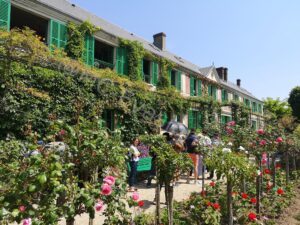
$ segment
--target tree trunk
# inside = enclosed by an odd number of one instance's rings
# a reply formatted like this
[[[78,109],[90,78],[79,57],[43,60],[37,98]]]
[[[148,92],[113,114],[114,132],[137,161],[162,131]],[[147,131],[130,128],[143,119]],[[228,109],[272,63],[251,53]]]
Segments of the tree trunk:
[[[263,172],[264,172],[262,168],[262,163],[260,158],[259,163],[259,169],[262,173],[262,176],[259,177],[260,181],[259,192],[260,190],[260,195],[262,196],[263,187],[262,189],[263,185]]]
[[[155,165],[156,169],[155,172],[156,170],[156,185],[155,198],[156,204],[155,221],[156,225],[159,225],[160,223],[160,188],[161,184],[160,183],[158,174],[157,165]]]
[[[202,173],[202,193],[204,193],[205,189],[205,172],[204,169],[205,171],[204,159],[203,157]]]
[[[285,171],[286,169],[286,185],[288,185],[289,181],[289,154],[286,150],[285,154],[285,158],[286,166]]]
[[[66,221],[66,225],[74,225],[75,221],[75,219],[73,218],[68,218]]]
[[[168,214],[169,221],[168,222],[169,225],[173,225],[173,196],[174,190],[173,186],[169,185],[171,184],[166,184],[167,196],[168,199],[166,200],[167,204]]]
[[[294,179],[297,180],[297,173],[296,158],[296,154],[294,151],[293,156],[293,161],[292,159],[293,167]]]
[[[233,214],[232,197],[232,191],[233,187],[231,179],[228,179],[227,182],[227,201],[228,217],[228,225],[233,225]]]
[[[93,225],[94,223],[93,224],[94,220],[93,218],[89,218],[89,225]]]
[[[267,153],[267,167],[270,171],[270,153]]]
[[[243,177],[242,181],[242,185],[241,190],[242,188],[242,193],[246,193],[246,184],[245,177]]]
[[[259,175],[257,175],[256,184],[256,200],[257,198],[256,207],[256,212],[259,218],[260,212],[260,205],[261,191],[260,192],[261,187],[261,183],[260,179],[261,181],[261,176]]]

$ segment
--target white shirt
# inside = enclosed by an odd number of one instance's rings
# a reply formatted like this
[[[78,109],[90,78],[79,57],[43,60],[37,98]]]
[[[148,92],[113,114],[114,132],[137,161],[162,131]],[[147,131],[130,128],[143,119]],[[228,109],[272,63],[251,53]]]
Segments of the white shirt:
[[[133,145],[131,145],[130,147],[129,158],[130,156],[130,161],[137,161],[135,162],[139,161],[139,157],[134,155],[137,155],[135,154],[139,155],[140,153],[137,148],[138,147],[136,147]]]

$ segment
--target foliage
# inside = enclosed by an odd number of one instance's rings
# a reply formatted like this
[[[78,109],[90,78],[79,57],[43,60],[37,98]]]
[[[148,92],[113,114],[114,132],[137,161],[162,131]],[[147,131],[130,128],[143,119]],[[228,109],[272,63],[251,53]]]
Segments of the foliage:
[[[145,55],[145,51],[142,44],[141,43],[137,41],[133,41],[122,39],[120,39],[120,46],[128,49],[128,72],[130,80],[134,81],[141,80],[142,80],[142,72],[143,70],[142,65],[142,61]]]
[[[264,110],[265,114],[272,118],[278,119],[281,118],[286,115],[291,115],[291,108],[288,103],[279,99],[277,99],[267,98],[264,102]]]
[[[290,105],[292,109],[292,113],[294,117],[295,116],[299,121],[300,119],[300,86],[296,86],[298,87],[293,88],[291,92],[290,93],[289,97],[288,102]]]
[[[173,63],[166,59],[162,58],[160,60],[160,75],[158,80],[157,87],[158,89],[162,89],[167,88],[171,86],[171,83],[169,75],[169,71],[174,65]]]
[[[86,21],[80,24],[76,24],[73,22],[68,22],[67,26],[68,34],[68,38],[65,50],[68,56],[74,59],[81,59],[82,56],[84,51],[85,37],[87,35],[91,35],[101,29],[97,28],[92,24],[88,21]]]

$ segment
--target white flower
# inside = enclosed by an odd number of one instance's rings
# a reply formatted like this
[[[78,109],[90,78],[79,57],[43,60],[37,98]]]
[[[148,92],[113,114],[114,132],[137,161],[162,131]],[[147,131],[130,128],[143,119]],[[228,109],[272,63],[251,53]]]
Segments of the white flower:
[[[193,205],[191,205],[190,208],[193,209],[196,207]]]
[[[228,142],[227,146],[228,145],[229,146],[233,146],[233,143],[232,142]]]
[[[224,148],[221,150],[225,153],[231,153],[231,149],[229,148]]]
[[[239,149],[241,151],[245,151],[245,148],[243,146],[239,146],[238,150]]]

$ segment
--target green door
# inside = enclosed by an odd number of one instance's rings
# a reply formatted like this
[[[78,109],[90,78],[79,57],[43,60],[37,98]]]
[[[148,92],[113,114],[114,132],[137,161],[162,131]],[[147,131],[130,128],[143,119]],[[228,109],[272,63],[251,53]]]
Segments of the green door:
[[[83,55],[83,59],[84,63],[85,63],[90,66],[94,66],[94,58],[95,44],[95,40],[93,36],[89,34],[86,34],[85,37],[85,42]]]
[[[8,31],[10,30],[10,26],[11,10],[11,5],[10,0],[0,0],[0,29],[2,29]]]
[[[190,129],[195,128],[194,123],[195,120],[194,115],[194,111],[190,110],[188,113],[188,128]]]
[[[152,70],[151,83],[155,86],[157,85],[158,77],[158,63],[156,62],[152,62]]]
[[[49,33],[49,46],[51,50],[54,50],[54,47],[61,48],[65,48],[67,41],[67,28],[65,24],[61,22],[53,20],[50,20]]]

